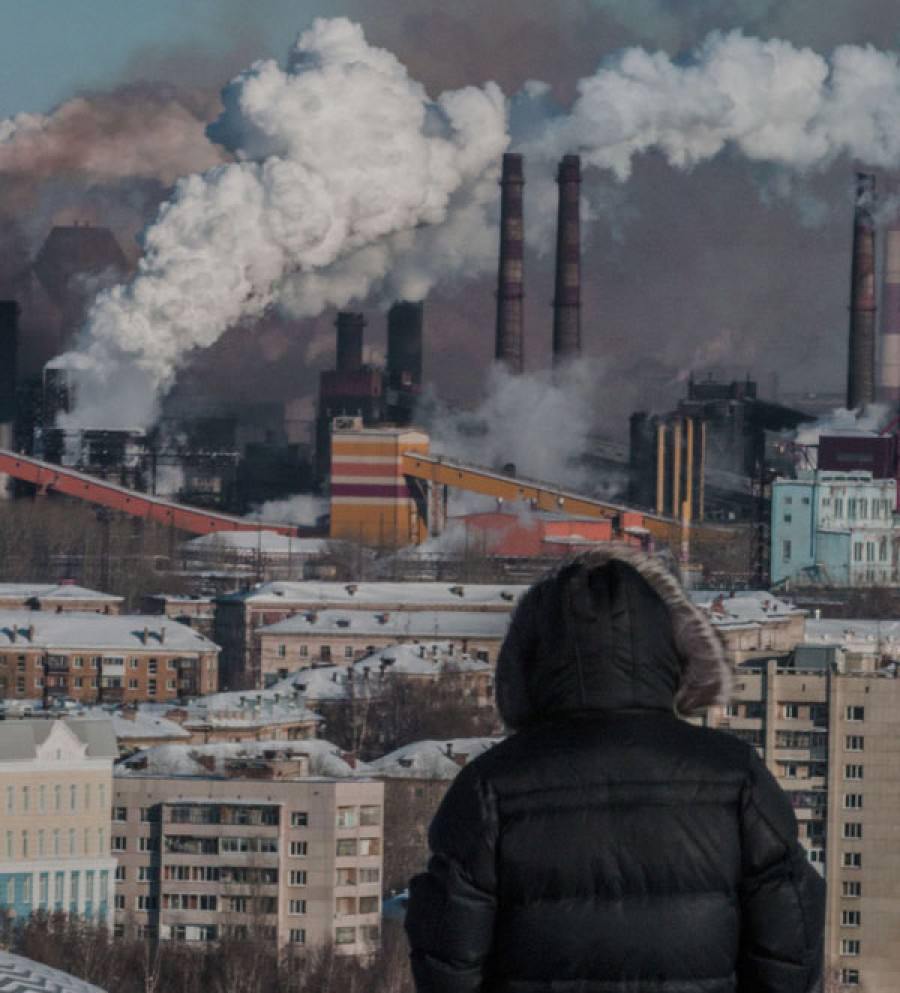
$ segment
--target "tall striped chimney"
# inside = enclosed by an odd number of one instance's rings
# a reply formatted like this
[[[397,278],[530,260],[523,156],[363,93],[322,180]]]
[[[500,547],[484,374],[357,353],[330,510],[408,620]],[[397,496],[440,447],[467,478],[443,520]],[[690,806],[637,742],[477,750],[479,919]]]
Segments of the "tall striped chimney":
[[[900,216],[887,229],[885,248],[882,299],[882,353],[879,382],[881,400],[896,409],[900,409]]]
[[[581,167],[580,156],[566,155],[560,163],[557,180],[559,189],[556,270],[553,335],[553,359],[555,365],[581,355],[581,278],[580,239],[580,197]]]
[[[523,155],[507,152],[503,157],[501,188],[501,212],[495,348],[495,358],[506,365],[509,372],[522,373],[524,364],[523,332],[524,262]]]
[[[857,409],[875,401],[875,333],[876,311],[875,284],[875,228],[872,211],[875,194],[875,176],[858,172],[856,203],[854,222],[851,285],[851,303],[847,401],[847,409]]]

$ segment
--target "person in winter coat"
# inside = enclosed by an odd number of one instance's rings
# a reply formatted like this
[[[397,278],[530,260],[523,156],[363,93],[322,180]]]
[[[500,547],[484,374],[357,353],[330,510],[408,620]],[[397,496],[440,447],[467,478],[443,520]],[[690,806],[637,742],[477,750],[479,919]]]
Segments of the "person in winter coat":
[[[823,952],[824,883],[805,858],[790,803],[752,747],[732,735],[682,720],[728,698],[730,673],[720,641],[705,615],[693,605],[662,562],[625,546],[612,546],[577,559],[528,590],[517,607],[498,660],[495,698],[506,727],[516,732],[460,770],[431,824],[429,869],[411,881],[406,923],[416,988],[419,993],[801,993],[820,988]]]

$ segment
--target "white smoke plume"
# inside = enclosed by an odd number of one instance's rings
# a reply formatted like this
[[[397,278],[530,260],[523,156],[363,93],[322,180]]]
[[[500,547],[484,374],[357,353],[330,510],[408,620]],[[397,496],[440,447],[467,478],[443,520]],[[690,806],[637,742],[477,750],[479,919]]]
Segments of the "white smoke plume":
[[[110,423],[126,408],[131,422],[152,421],[158,399],[192,351],[212,345],[229,326],[257,317],[273,303],[307,317],[374,294],[421,299],[437,281],[482,274],[495,266],[496,169],[507,142],[507,103],[495,85],[449,92],[432,101],[391,54],[367,44],[359,27],[344,19],[319,20],[299,39],[286,72],[270,61],[257,63],[231,83],[224,93],[225,112],[212,132],[239,160],[183,180],[144,237],[145,253],[135,280],[98,296],[79,347],[94,366],[90,382],[82,390],[72,424]],[[528,124],[511,136],[513,147],[530,155],[529,193],[540,214],[553,208],[547,191],[555,162],[562,153],[580,152],[586,164],[625,181],[635,156],[656,149],[675,167],[684,170],[727,151],[759,164],[800,173],[823,169],[843,155],[875,168],[900,165],[900,66],[896,55],[865,47],[841,46],[828,58],[786,42],[751,38],[737,33],[710,35],[687,63],[634,47],[604,62],[595,75],[579,83],[579,95],[569,112],[556,112],[548,103],[546,86],[531,84],[520,97],[516,118]],[[539,232],[547,226],[529,214],[529,227]]]
[[[294,524],[302,526],[315,526],[321,517],[328,513],[329,505],[327,499],[301,494],[289,498],[267,501],[246,515],[248,519],[271,523]]]

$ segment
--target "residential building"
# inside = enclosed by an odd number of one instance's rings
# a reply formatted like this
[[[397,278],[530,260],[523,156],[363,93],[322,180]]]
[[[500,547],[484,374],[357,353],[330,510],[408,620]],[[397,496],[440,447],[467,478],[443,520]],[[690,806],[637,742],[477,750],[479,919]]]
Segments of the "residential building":
[[[105,614],[119,614],[125,597],[113,595],[82,587],[71,582],[64,581],[58,584],[49,583],[0,583],[0,611],[11,611],[30,610],[50,612],[91,612]]]
[[[257,685],[261,673],[259,629],[300,614],[314,616],[324,611],[340,611],[345,614],[356,611],[393,616],[439,611],[443,613],[454,611],[496,613],[508,616],[526,587],[518,585],[480,584],[450,584],[435,582],[348,582],[267,582],[251,590],[219,596],[215,602],[214,640],[221,647],[220,668],[222,685],[231,689]],[[433,628],[424,636],[433,640],[441,636]],[[377,647],[385,642],[370,642]]]
[[[48,703],[58,698],[83,703],[121,703],[144,700],[163,701],[200,693],[214,692],[218,685],[218,647],[197,632],[176,622],[143,615],[100,616],[82,613],[49,614],[44,612],[0,612],[0,696],[16,699],[36,699]]]
[[[379,944],[383,837],[383,785],[373,780],[308,777],[285,781],[140,775],[130,774],[115,778],[113,801],[113,848],[120,860],[116,894],[116,928],[120,934],[132,925],[140,935],[197,943],[252,937],[294,949],[331,942],[341,954],[368,954]]]
[[[0,909],[22,919],[38,911],[74,913],[96,921],[110,921],[116,860],[110,853],[110,806],[112,794],[112,766],[117,754],[115,738],[109,720],[47,720],[0,721]]]
[[[143,613],[153,615],[164,615],[197,631],[208,638],[213,639],[215,608],[214,598],[207,596],[195,596],[164,594],[146,595],[142,601],[141,608]]]
[[[798,479],[777,479],[772,486],[771,553],[771,578],[774,586],[822,585],[840,587],[896,585],[898,581],[898,549],[900,545],[900,531],[895,526],[895,508],[897,504],[897,483],[895,479],[876,479],[867,471],[840,472],[822,471],[802,473]]]
[[[805,611],[765,591],[734,591],[730,593],[696,591],[691,594],[692,601],[704,610],[723,641],[729,659],[734,665],[755,658],[767,658],[773,655],[787,655],[804,640],[807,622]]]
[[[799,822],[800,838],[810,859],[828,880],[826,961],[828,979],[834,989],[892,990],[900,987],[900,949],[895,938],[900,931],[900,852],[897,845],[897,825],[900,814],[900,686],[896,663],[876,671],[851,671],[837,644],[803,647],[791,660],[750,661],[739,668],[733,701],[713,723],[726,728],[756,747],[790,798]]]

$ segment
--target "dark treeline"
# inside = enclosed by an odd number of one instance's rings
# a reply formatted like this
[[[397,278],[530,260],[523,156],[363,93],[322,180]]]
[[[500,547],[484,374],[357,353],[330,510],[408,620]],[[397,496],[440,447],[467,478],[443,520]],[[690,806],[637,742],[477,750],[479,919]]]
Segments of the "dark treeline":
[[[112,938],[107,929],[61,914],[53,915],[37,914],[24,923],[5,921],[0,928],[0,945],[14,953],[71,974],[110,993],[412,993],[405,939],[400,924],[385,921],[382,946],[376,954],[365,960],[337,954],[332,947],[310,948],[301,954],[279,955],[270,941],[235,940],[200,948],[172,942],[151,943],[134,937]]]

